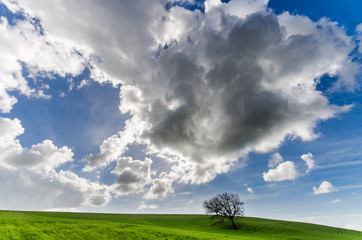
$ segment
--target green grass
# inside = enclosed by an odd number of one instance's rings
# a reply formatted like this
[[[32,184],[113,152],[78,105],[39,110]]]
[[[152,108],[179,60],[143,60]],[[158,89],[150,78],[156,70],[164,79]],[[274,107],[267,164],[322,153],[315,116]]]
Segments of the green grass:
[[[230,222],[218,223],[218,220],[210,221],[208,216],[202,215],[136,215],[114,214],[74,213],[46,212],[26,212],[0,211],[0,240],[17,239],[70,239],[74,240],[81,239],[138,239],[224,239],[245,239],[256,240],[265,239],[316,240],[326,239],[330,240],[337,239],[350,240],[362,239],[362,232],[348,230],[317,225],[246,217],[237,219],[236,222],[241,228],[238,230],[231,230]]]

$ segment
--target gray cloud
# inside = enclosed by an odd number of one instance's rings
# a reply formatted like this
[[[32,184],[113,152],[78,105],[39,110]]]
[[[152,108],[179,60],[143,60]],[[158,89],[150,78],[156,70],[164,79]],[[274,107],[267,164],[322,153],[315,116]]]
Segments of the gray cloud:
[[[173,179],[169,178],[165,172],[162,172],[158,178],[152,180],[152,186],[149,190],[144,196],[144,198],[149,199],[162,199],[166,197],[168,195],[166,194],[172,193],[174,192],[172,188]]]
[[[268,152],[280,146],[286,137],[300,138],[304,141],[311,141],[319,136],[313,131],[319,121],[328,119],[348,110],[352,107],[331,105],[322,92],[316,90],[316,79],[325,74],[335,75],[339,72],[347,71],[348,66],[357,66],[350,60],[349,55],[355,45],[335,24],[324,20],[316,23],[298,16],[288,15],[279,16],[263,11],[250,14],[243,18],[231,15],[225,5],[218,5],[204,15],[195,12],[183,14],[180,8],[171,9],[167,19],[178,19],[179,24],[186,22],[185,18],[193,19],[188,28],[183,27],[184,32],[175,34],[178,41],[161,50],[149,74],[121,86],[121,99],[120,109],[123,113],[130,112],[132,118],[126,125],[125,131],[119,133],[119,139],[127,139],[129,135],[136,136],[131,140],[148,145],[149,152],[167,159],[173,166],[167,177],[182,182],[190,182],[198,184],[210,181],[218,174],[227,172],[231,165],[241,157],[246,157],[249,152]],[[307,25],[301,31],[288,29],[297,25]],[[341,85],[351,83],[351,79],[344,81],[341,77],[339,81]],[[161,188],[161,184],[154,184],[152,191]],[[101,162],[93,167],[101,166]]]
[[[209,181],[213,174],[207,172],[215,172],[215,161],[221,161],[220,156],[229,156],[229,162],[236,161],[239,156],[243,156],[239,151],[250,152],[248,151],[267,152],[278,147],[287,135],[291,135],[306,140],[311,140],[319,136],[312,131],[318,121],[330,118],[345,110],[341,107],[331,105],[321,92],[315,90],[315,78],[329,71],[325,64],[318,66],[319,62],[328,61],[324,57],[326,44],[332,49],[339,48],[317,34],[284,36],[285,29],[279,25],[278,19],[274,14],[259,12],[233,23],[234,19],[227,15],[222,16],[227,24],[219,31],[201,28],[198,32],[198,39],[201,43],[197,47],[189,43],[180,43],[162,52],[158,62],[159,70],[154,85],[160,82],[164,92],[152,101],[148,97],[150,89],[140,87],[150,109],[142,108],[142,113],[150,127],[144,131],[144,137],[161,152],[166,151],[175,153],[198,164],[191,167],[197,170],[183,170],[194,173],[194,182]],[[231,164],[225,161],[226,165]]]
[[[151,182],[151,169],[152,159],[145,159],[145,161],[135,160],[129,157],[124,157],[117,160],[117,165],[112,173],[118,176],[116,182],[111,186],[115,194],[119,195],[123,195],[131,193],[139,192],[143,191],[145,185]]]
[[[20,5],[31,15],[39,17],[48,36],[69,43],[63,52],[70,49],[81,49],[85,59],[77,59],[73,65],[79,67],[86,60],[91,67],[91,74],[95,81],[102,82],[107,81],[120,88],[120,112],[129,112],[131,117],[126,123],[125,129],[105,140],[100,148],[100,152],[85,158],[85,172],[105,166],[113,161],[118,161],[113,173],[119,177],[112,187],[113,191],[119,195],[143,191],[145,185],[153,183],[145,197],[162,197],[172,191],[172,181],[198,184],[210,181],[218,174],[227,172],[234,163],[251,152],[269,152],[279,147],[286,137],[308,141],[318,137],[314,130],[318,122],[328,119],[348,110],[352,107],[331,105],[328,100],[316,87],[318,78],[326,74],[339,77],[334,89],[353,89],[358,85],[355,79],[359,66],[351,60],[350,54],[356,45],[346,33],[334,23],[325,19],[315,22],[305,17],[291,15],[287,13],[278,16],[265,10],[267,1],[232,1],[228,4],[210,0],[206,2],[205,14],[176,7],[166,11],[160,1],[111,1],[106,4],[94,0],[51,3],[47,1],[21,0]],[[148,153],[166,159],[172,166],[170,172],[151,180],[151,159],[135,160],[124,156],[128,146],[135,143],[147,146]],[[295,169],[291,162],[279,163],[279,169]],[[51,69],[56,67],[50,66],[37,69]],[[11,104],[7,100],[6,111]]]

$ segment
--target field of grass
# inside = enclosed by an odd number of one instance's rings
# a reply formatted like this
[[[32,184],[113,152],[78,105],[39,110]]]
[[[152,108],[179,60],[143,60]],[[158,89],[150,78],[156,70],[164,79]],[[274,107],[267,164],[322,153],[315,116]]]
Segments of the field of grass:
[[[74,213],[44,212],[24,212],[0,211],[0,240],[17,239],[70,239],[74,240],[81,239],[138,239],[246,239],[254,240],[267,239],[281,239],[306,240],[313,239],[317,240],[326,239],[330,240],[337,239],[350,240],[362,239],[362,232],[341,229],[309,224],[246,217],[237,219],[236,222],[241,228],[238,230],[230,230],[231,226],[229,222],[219,223],[218,220],[210,221],[208,216],[202,215],[136,215],[114,214]]]

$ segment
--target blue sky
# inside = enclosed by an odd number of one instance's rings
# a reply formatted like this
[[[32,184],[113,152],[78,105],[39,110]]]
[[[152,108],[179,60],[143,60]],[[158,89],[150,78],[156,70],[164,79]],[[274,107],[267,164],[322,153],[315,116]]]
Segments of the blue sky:
[[[4,1],[0,1],[0,44],[2,55],[0,59],[0,148],[4,155],[0,159],[0,209],[51,210],[130,213],[203,213],[202,202],[220,192],[237,192],[245,203],[245,216],[251,216],[310,222],[361,230],[362,168],[362,106],[361,84],[362,22],[360,1],[289,1],[277,0],[237,1],[171,1],[166,5],[161,1],[143,1],[124,4],[89,1],[67,5],[62,0],[55,4],[34,0]]]

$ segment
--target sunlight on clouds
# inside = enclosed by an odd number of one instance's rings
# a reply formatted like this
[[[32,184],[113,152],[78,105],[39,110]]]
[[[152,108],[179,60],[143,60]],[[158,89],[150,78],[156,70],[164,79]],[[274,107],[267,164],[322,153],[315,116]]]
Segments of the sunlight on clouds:
[[[190,11],[178,6],[166,9],[162,2],[156,0],[103,2],[90,0],[84,2],[72,1],[19,0],[16,5],[8,0],[3,2],[12,11],[21,11],[25,18],[11,27],[4,18],[0,25],[2,46],[7,46],[0,58],[0,111],[9,112],[17,101],[10,91],[17,90],[25,96],[46,97],[46,91],[39,86],[32,89],[22,75],[20,62],[25,63],[34,79],[39,73],[77,76],[87,67],[93,80],[120,88],[120,112],[130,116],[123,130],[104,140],[98,152],[83,157],[83,163],[77,162],[85,172],[103,171],[114,161],[117,166],[110,172],[117,176],[117,181],[107,186],[78,177],[75,173],[64,171],[54,172],[54,179],[62,187],[68,184],[73,188],[64,190],[76,192],[73,206],[90,205],[103,205],[110,201],[111,193],[116,196],[142,192],[145,199],[162,199],[174,193],[173,183],[202,184],[212,181],[217,175],[228,172],[237,162],[247,158],[249,153],[268,153],[276,150],[288,138],[293,140],[312,141],[320,136],[315,130],[319,122],[327,120],[351,109],[353,105],[333,105],[321,91],[316,89],[317,80],[326,75],[339,77],[332,90],[352,90],[358,87],[356,76],[360,70],[350,54],[356,47],[354,39],[335,23],[327,19],[314,22],[307,17],[284,13],[278,16],[266,9],[268,0],[244,1],[232,1],[226,4],[213,0],[205,1],[205,13]],[[4,132],[4,150],[9,154],[0,158],[2,166],[8,168],[21,166],[27,169],[52,171],[63,163],[73,161],[73,152],[67,147],[57,148],[50,139],[25,150],[15,138],[24,132],[19,120],[3,119],[1,124],[10,124],[14,132]],[[315,166],[312,153],[300,156],[308,168],[304,174],[300,173],[292,161],[284,161],[279,153],[270,156],[268,172],[262,173],[266,182],[293,180],[310,172]],[[146,145],[147,157],[135,160],[125,152],[134,144]],[[163,159],[171,166],[169,171],[154,169],[152,156]],[[38,18],[45,33],[40,33],[31,22],[31,18]],[[323,184],[313,192],[319,194],[332,189]],[[87,86],[85,81],[78,88]],[[248,191],[251,195],[254,191],[248,187]],[[151,207],[142,202],[141,206]]]
[[[24,132],[24,130],[19,120],[17,119],[0,118],[0,129],[3,129],[0,138],[0,149],[2,153],[0,159],[1,166],[12,169],[17,169],[22,168],[34,170],[35,172],[49,171],[64,163],[72,161],[73,153],[68,147],[57,148],[50,140],[45,140],[41,143],[32,146],[31,149],[23,148],[20,143],[16,138]]]
[[[275,169],[270,169],[267,173],[263,173],[263,176],[264,180],[268,182],[273,181],[279,181],[292,180],[296,179],[299,175],[298,171],[297,171],[295,166],[293,162],[289,161],[288,161],[280,163]]]
[[[9,24],[6,18],[2,17],[0,24],[0,44],[1,48],[0,65],[1,63],[0,76],[1,80],[0,87],[0,110],[3,112],[9,112],[17,101],[15,97],[9,95],[9,92],[17,90],[22,94],[28,97],[45,98],[52,97],[43,92],[47,89],[47,85],[37,84],[37,89],[30,87],[22,72],[25,65],[29,73],[29,77],[33,79],[34,83],[37,82],[36,77],[46,72],[50,75],[57,74],[64,76],[69,73],[74,76],[80,74],[85,67],[86,57],[82,57],[75,51],[76,45],[68,42],[67,40],[59,39],[47,34],[43,35],[40,31],[34,24],[33,20],[29,15],[25,14],[25,20],[16,22],[16,25],[13,26]],[[82,52],[81,47],[77,51]]]
[[[163,199],[169,194],[174,192],[172,188],[172,185],[173,179],[168,177],[167,174],[168,173],[162,172],[159,176],[159,178],[153,179],[151,188],[149,190],[143,197],[147,199]]]
[[[1,181],[0,195],[8,197],[0,200],[1,206],[9,209],[34,210],[41,210],[47,208],[71,208],[83,206],[103,206],[111,200],[111,196],[107,186],[81,178],[73,172],[60,170],[59,172],[55,171],[56,168],[65,163],[74,161],[71,149],[64,147],[58,148],[49,140],[45,140],[37,145],[33,145],[31,149],[23,148],[16,137],[23,134],[24,130],[19,120],[17,119],[0,118],[0,149],[2,153],[0,159],[0,183]]]
[[[327,181],[323,181],[318,188],[314,186],[313,189],[313,191],[315,195],[331,193],[331,192],[338,191],[338,189],[333,186],[332,183],[331,183]]]
[[[272,154],[270,157],[268,167],[270,168],[274,167],[279,164],[279,163],[283,161],[283,159],[281,155],[279,155],[281,154],[277,152],[277,153]]]
[[[7,197],[0,200],[2,208],[18,210],[28,210],[61,209],[78,208],[82,206],[104,206],[111,200],[111,196],[107,188],[107,186],[78,177],[75,173],[68,171],[62,171],[57,172],[52,169],[45,174],[39,174],[25,169],[9,170],[0,166],[0,175],[1,185],[0,194]]]
[[[117,195],[123,195],[131,193],[142,192],[145,185],[151,181],[151,168],[152,160],[147,158],[143,161],[138,160],[134,160],[130,157],[125,157],[117,159],[117,165],[112,172],[113,174],[117,175],[117,179],[115,183],[111,187],[113,192]]]
[[[314,156],[310,153],[301,155],[301,159],[305,162],[307,169],[304,174],[299,172],[296,168],[294,162],[290,161],[283,162],[283,160],[282,156],[278,153],[273,153],[275,154],[270,155],[268,167],[271,168],[275,167],[275,168],[263,173],[263,177],[265,182],[277,181],[294,180],[297,178],[305,175],[315,168],[315,162],[312,158]]]
[[[307,166],[306,174],[310,172],[310,171],[316,167],[315,161],[313,159],[313,155],[310,153],[306,153],[308,154],[303,154],[301,157],[302,160],[304,160]]]
[[[349,37],[339,30],[336,25],[325,20],[315,23],[310,20],[289,14],[283,16],[283,29],[274,14],[262,12],[251,14],[255,9],[264,5],[265,1],[255,2],[249,13],[237,18],[228,15],[228,5],[215,2],[206,2],[206,15],[195,19],[200,13],[196,11],[182,14],[183,8],[177,7],[169,11],[171,18],[164,20],[174,24],[192,20],[185,32],[169,32],[167,39],[178,39],[177,43],[161,50],[152,69],[146,68],[149,72],[141,77],[138,73],[132,82],[125,81],[121,88],[121,100],[120,109],[123,114],[129,112],[136,121],[128,122],[124,131],[110,138],[114,141],[122,141],[121,147],[114,150],[106,144],[102,145],[100,155],[94,155],[97,160],[91,156],[85,169],[90,170],[114,161],[124,153],[121,149],[134,142],[147,145],[151,152],[159,156],[164,156],[173,166],[167,177],[169,186],[172,181],[197,184],[209,182],[219,174],[226,172],[239,158],[247,156],[249,152],[268,152],[280,146],[287,135],[307,141],[313,140],[320,135],[314,132],[317,122],[328,119],[348,110],[351,106],[336,106],[329,103],[328,99],[315,89],[315,79],[325,74],[336,74],[352,64],[348,55],[354,46]],[[288,162],[270,170],[274,178],[265,173],[266,179],[294,179],[300,175],[292,162]],[[297,24],[305,26],[300,32],[284,34],[285,29],[293,28]],[[313,167],[312,159],[307,160],[308,173]],[[104,152],[110,153],[112,157],[102,157]],[[152,29],[157,29],[153,21]],[[225,19],[222,24],[218,19]],[[101,58],[106,61],[106,54]],[[138,129],[137,133],[130,129]],[[157,37],[157,31],[152,34]],[[136,58],[144,64],[148,64]]]

